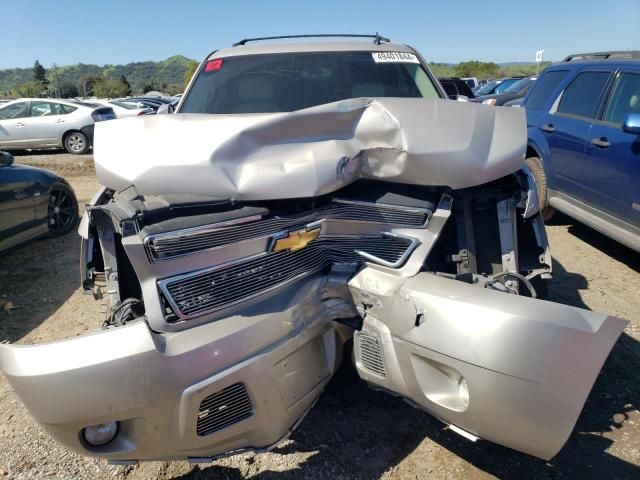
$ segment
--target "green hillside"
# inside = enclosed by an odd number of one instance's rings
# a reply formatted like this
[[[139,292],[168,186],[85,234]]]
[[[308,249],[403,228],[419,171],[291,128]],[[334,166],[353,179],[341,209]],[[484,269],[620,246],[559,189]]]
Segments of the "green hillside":
[[[180,55],[175,55],[163,61],[155,62],[151,61],[130,63],[125,65],[107,65],[101,66],[90,64],[79,64],[67,66],[57,66],[57,73],[59,84],[68,83],[79,87],[81,78],[86,76],[101,77],[108,79],[119,79],[124,75],[130,85],[133,93],[144,93],[145,88],[153,85],[154,89],[181,91],[184,84],[185,73],[194,61]],[[17,68],[0,70],[0,96],[9,96],[20,85],[33,80],[33,68]],[[48,65],[46,76],[52,86],[54,83],[54,69]]]
[[[180,55],[176,55],[158,63],[152,61],[131,63],[124,65],[105,65],[81,64],[57,67],[58,86],[70,85],[78,89],[69,96],[82,95],[87,83],[80,80],[90,77],[97,77],[107,80],[119,80],[124,76],[131,87],[132,94],[144,93],[149,90],[160,90],[172,94],[181,92],[184,86],[186,72],[194,69],[195,61]],[[524,75],[532,75],[536,73],[536,64],[521,62],[509,64],[498,64],[491,62],[468,61],[459,64],[439,63],[431,62],[430,66],[436,76],[478,77],[482,79]],[[0,96],[15,96],[17,87],[33,80],[33,68],[0,69]],[[51,89],[55,84],[55,73],[53,68],[49,67],[46,74]],[[551,63],[546,62],[541,65],[541,70]]]

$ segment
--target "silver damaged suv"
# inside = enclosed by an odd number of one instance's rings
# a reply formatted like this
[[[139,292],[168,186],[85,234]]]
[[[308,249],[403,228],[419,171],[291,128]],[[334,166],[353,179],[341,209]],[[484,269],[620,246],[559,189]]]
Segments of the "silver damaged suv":
[[[409,399],[468,439],[480,437],[542,458],[551,459],[566,442],[598,373],[626,322],[614,317],[544,301],[551,272],[551,258],[531,173],[525,168],[526,128],[523,111],[449,100],[417,50],[376,37],[370,40],[269,43],[248,40],[209,55],[201,64],[174,114],[129,118],[95,125],[95,165],[102,188],[88,207],[80,226],[82,286],[110,306],[101,331],[43,346],[0,345],[0,367],[32,415],[57,440],[76,451],[114,462],[165,459],[206,460],[247,449],[270,449],[298,426],[340,365],[345,344],[352,341],[355,365],[364,382]]]

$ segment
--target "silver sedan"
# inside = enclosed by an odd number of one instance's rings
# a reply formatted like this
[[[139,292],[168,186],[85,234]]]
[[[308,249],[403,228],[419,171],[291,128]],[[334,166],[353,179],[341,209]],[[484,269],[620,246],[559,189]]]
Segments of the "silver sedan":
[[[9,150],[54,148],[64,147],[69,153],[82,154],[88,151],[92,143],[94,126],[95,122],[104,120],[115,119],[113,108],[75,101],[66,101],[55,99],[19,99],[0,106],[0,149]]]

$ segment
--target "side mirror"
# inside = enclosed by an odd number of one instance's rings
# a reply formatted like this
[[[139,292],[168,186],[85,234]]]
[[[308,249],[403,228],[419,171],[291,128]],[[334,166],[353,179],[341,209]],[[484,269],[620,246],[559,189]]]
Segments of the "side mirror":
[[[174,113],[174,109],[173,105],[169,104],[162,104],[157,110],[156,114],[170,114]]]
[[[14,163],[14,159],[13,155],[9,153],[4,151],[0,151],[0,167],[5,167],[13,164]]]
[[[629,113],[625,118],[622,127],[623,132],[633,134],[640,135],[640,113]]]
[[[455,99],[456,100],[462,102],[469,102],[469,97],[464,95],[457,95]]]

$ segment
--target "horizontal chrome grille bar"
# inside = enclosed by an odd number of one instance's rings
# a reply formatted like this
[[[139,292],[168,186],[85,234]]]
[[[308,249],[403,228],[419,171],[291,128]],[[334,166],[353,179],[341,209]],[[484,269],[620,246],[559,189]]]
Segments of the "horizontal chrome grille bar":
[[[285,251],[264,253],[229,264],[206,269],[159,281],[160,289],[177,316],[182,319],[188,319],[230,306],[307,275],[317,272],[334,263],[345,263],[358,264],[364,260],[359,251],[364,251],[377,258],[393,264],[403,260],[416,245],[412,240],[394,235],[363,237],[324,236],[310,243],[307,247],[297,251]]]
[[[364,222],[399,227],[420,228],[426,225],[431,213],[428,209],[336,200],[328,206],[309,212],[289,216],[262,219],[258,216],[248,218],[246,222],[237,222],[231,225],[227,224],[211,225],[184,230],[152,235],[145,238],[145,246],[149,260],[153,262],[174,258],[216,248],[249,239],[268,237],[281,231],[298,227],[320,220],[336,220],[350,222]]]

